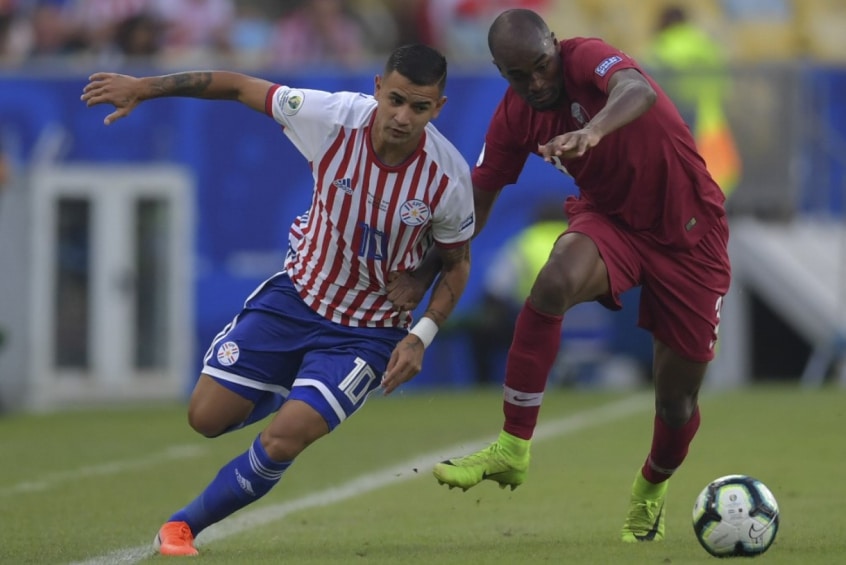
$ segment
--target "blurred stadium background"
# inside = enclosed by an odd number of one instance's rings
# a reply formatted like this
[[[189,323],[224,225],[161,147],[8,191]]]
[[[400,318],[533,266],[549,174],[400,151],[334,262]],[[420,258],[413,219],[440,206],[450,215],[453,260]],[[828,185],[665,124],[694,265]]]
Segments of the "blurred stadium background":
[[[195,68],[231,68],[300,87],[370,92],[385,55],[397,44],[420,40],[440,47],[450,59],[449,102],[436,123],[472,164],[476,159],[489,118],[505,87],[487,56],[485,39],[488,22],[505,7],[526,6],[542,12],[559,37],[598,35],[650,66],[658,22],[667,4],[656,0],[527,0],[508,2],[496,0],[0,0],[0,138],[5,174],[0,177],[0,409],[30,411],[117,401],[180,400],[190,391],[206,346],[255,286],[280,267],[290,221],[308,205],[311,182],[309,167],[272,122],[235,104],[178,99],[157,100],[140,107],[130,118],[104,128],[105,108],[88,109],[78,100],[89,73],[100,70],[152,75]],[[719,353],[708,386],[727,388],[776,381],[812,386],[846,381],[846,37],[846,2],[839,0],[693,0],[680,3],[693,23],[715,40],[726,58],[719,70],[722,109],[740,159],[729,198],[735,279],[724,309]],[[592,311],[571,317],[576,330],[562,337],[580,367],[560,371],[560,384],[592,388],[638,387],[646,384],[651,350],[649,336],[635,327],[637,294],[631,293],[621,314]],[[506,189],[485,233],[474,242],[474,273],[457,315],[471,318],[484,290],[486,269],[507,240],[534,219],[538,202],[560,201],[575,190],[570,180],[532,158],[518,186]],[[469,388],[477,384],[468,337],[459,322],[432,345],[423,372],[408,388]],[[677,81],[714,69],[671,70],[655,66],[655,77],[669,89]],[[502,375],[489,375],[488,382],[497,385]]]

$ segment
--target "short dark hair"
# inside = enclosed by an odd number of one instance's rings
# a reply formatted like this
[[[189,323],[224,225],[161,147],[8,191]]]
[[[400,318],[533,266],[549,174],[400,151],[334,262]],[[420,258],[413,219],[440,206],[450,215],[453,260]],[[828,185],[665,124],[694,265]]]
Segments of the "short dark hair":
[[[420,86],[437,85],[442,94],[444,90],[447,76],[447,60],[440,52],[433,48],[422,44],[409,44],[395,48],[389,57],[385,66],[385,75],[389,75],[392,71],[396,71],[414,84]]]

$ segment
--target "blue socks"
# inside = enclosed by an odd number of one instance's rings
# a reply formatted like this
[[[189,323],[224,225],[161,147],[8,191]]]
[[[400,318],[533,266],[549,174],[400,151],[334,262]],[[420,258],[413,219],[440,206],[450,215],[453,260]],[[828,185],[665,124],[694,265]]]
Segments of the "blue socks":
[[[185,507],[171,516],[168,521],[185,521],[195,536],[204,529],[264,496],[279,480],[284,472],[293,461],[278,462],[270,459],[257,436],[250,448],[221,468],[217,475],[201,494]]]

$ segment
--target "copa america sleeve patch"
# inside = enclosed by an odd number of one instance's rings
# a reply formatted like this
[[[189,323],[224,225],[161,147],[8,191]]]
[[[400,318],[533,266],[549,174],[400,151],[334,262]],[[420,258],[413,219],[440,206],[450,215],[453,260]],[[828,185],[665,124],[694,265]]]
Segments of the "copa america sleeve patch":
[[[611,68],[615,65],[623,61],[622,57],[618,55],[614,55],[603,60],[595,69],[595,74],[603,78]]]
[[[303,92],[299,90],[292,90],[287,91],[284,95],[281,104],[282,108],[282,112],[284,115],[291,116],[295,115],[301,107],[304,101],[305,96]]]

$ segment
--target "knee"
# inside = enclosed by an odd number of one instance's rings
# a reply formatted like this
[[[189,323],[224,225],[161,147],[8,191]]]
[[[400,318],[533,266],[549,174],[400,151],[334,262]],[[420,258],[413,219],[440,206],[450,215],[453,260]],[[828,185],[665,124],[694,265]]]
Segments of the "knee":
[[[549,262],[542,268],[535,281],[531,291],[531,299],[533,304],[542,311],[550,314],[561,315],[575,303],[575,295],[576,281],[572,272],[553,262]]]
[[[244,422],[254,408],[254,402],[226,388],[204,373],[198,380],[192,393],[188,409],[188,422],[192,429],[204,436],[211,438],[219,436]]]
[[[208,438],[212,438],[217,437],[223,434],[229,426],[227,423],[223,422],[208,411],[192,403],[189,407],[188,412],[188,422],[191,428],[200,434]]]
[[[275,461],[292,461],[308,446],[310,442],[306,441],[301,437],[289,435],[290,434],[281,435],[273,433],[270,429],[266,429],[261,435],[261,439],[262,445],[269,457]]]
[[[320,438],[329,433],[330,429],[326,421],[313,407],[300,400],[289,400],[261,434],[262,445],[270,458],[276,461],[292,461],[310,445]]]
[[[660,399],[656,401],[656,415],[671,428],[680,428],[689,422],[695,411],[697,406],[696,398],[687,396],[671,399]]]

